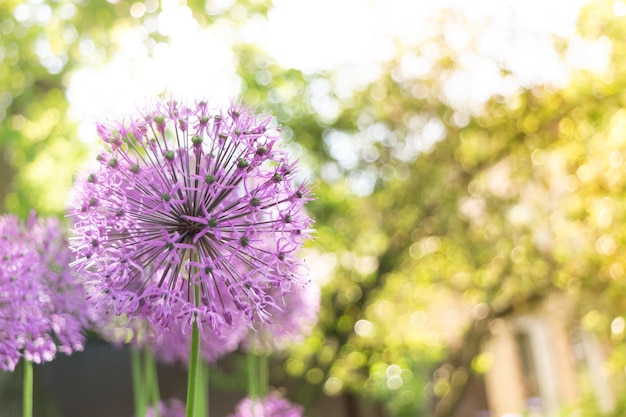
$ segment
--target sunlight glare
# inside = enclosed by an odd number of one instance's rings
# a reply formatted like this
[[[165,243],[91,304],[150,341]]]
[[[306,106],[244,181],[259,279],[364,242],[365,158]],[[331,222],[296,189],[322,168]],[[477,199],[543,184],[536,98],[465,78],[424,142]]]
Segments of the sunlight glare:
[[[443,80],[442,100],[466,116],[474,114],[494,95],[509,96],[521,87],[530,88],[536,85],[564,86],[568,81],[571,69],[584,67],[600,72],[606,65],[611,46],[606,40],[584,40],[574,36],[564,57],[554,48],[554,37],[572,37],[575,33],[576,21],[581,8],[589,0],[478,0],[471,2],[460,0],[433,1],[375,0],[364,2],[357,0],[276,0],[267,17],[242,15],[240,10],[233,17],[244,16],[240,23],[218,23],[201,28],[187,6],[181,6],[178,0],[164,0],[158,17],[145,17],[143,25],[118,30],[118,50],[109,62],[100,67],[84,67],[75,72],[70,81],[68,91],[72,115],[77,121],[90,123],[81,129],[82,140],[94,140],[91,121],[126,113],[147,97],[165,92],[178,98],[207,96],[218,105],[240,93],[241,81],[236,72],[236,57],[231,46],[241,42],[254,43],[267,52],[284,68],[294,68],[308,74],[327,73],[331,76],[311,85],[313,105],[327,123],[332,123],[341,110],[341,100],[350,100],[354,93],[381,77],[392,60],[398,58],[399,62],[392,75],[397,82],[413,78],[426,79],[435,75]],[[135,18],[155,9],[155,0],[134,4],[130,11]],[[437,66],[440,59],[448,54],[456,59],[459,68],[443,71]],[[223,0],[211,10],[220,14],[234,3],[230,0]],[[80,50],[87,56],[93,54],[93,43],[83,39]],[[372,89],[372,100],[384,100],[387,91]],[[149,35],[155,31],[167,37],[168,41],[156,42]],[[626,10],[623,1],[615,1],[614,8],[616,15]],[[429,94],[416,83],[415,96],[424,98]],[[265,74],[258,74],[263,85],[273,83]],[[27,20],[30,8],[18,16]]]
[[[133,111],[148,97],[154,97],[164,92],[176,99],[193,99],[204,96],[214,105],[224,104],[239,94],[241,82],[236,73],[233,52],[223,40],[218,28],[199,28],[188,7],[173,7],[170,2],[164,2],[164,10],[158,15],[158,32],[169,37],[171,41],[155,43],[149,39],[147,29],[142,26],[120,31],[118,40],[119,50],[106,65],[99,67],[86,67],[76,72],[71,79],[67,94],[71,104],[70,115],[81,123],[78,134],[81,140],[90,142],[96,139],[93,121],[109,118],[115,118]]]

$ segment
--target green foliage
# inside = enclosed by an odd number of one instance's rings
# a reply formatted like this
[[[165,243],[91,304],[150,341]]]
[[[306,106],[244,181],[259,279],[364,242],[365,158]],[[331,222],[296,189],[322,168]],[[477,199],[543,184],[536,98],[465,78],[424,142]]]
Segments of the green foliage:
[[[620,68],[624,49],[622,19],[614,16],[610,10],[589,8],[582,19],[583,32],[594,38],[600,25],[612,34],[612,60],[606,76],[583,71],[575,72],[569,85],[561,90],[539,86],[488,102],[484,110],[460,126],[454,122],[455,109],[436,99],[448,63],[444,62],[427,80],[432,96],[417,100],[411,93],[422,79],[395,80],[393,76],[397,63],[391,62],[388,73],[352,100],[360,105],[345,108],[335,124],[324,129],[326,139],[336,130],[354,139],[354,148],[362,147],[357,164],[328,186],[319,186],[320,201],[313,209],[321,218],[319,250],[333,252],[337,263],[333,280],[329,285],[321,324],[326,339],[317,344],[337,343],[326,376],[340,379],[342,389],[371,395],[382,391],[391,405],[394,391],[387,375],[387,390],[381,382],[380,371],[401,358],[411,363],[405,369],[416,375],[441,360],[446,347],[460,345],[465,351],[450,351],[447,358],[458,372],[469,368],[489,330],[482,323],[526,308],[554,292],[563,292],[578,301],[580,318],[593,311],[598,317],[592,330],[609,337],[609,323],[623,312],[624,179],[622,166],[624,153],[624,76]],[[445,125],[446,139],[411,157],[410,141],[428,121]],[[370,194],[358,199],[351,191],[350,178],[364,172],[374,172],[375,185]],[[448,388],[431,391],[443,406],[436,408],[437,415],[446,415],[463,384],[448,384]],[[358,323],[364,319],[373,330],[370,340],[358,334]],[[415,400],[413,414],[427,405],[426,395]],[[330,156],[339,167],[343,163],[326,141]],[[464,327],[471,329],[461,340],[454,333]],[[623,327],[613,339],[620,343],[624,337]],[[419,393],[429,389],[424,378]],[[385,134],[372,138],[374,128]],[[385,100],[375,100],[384,91]],[[373,146],[375,159],[368,155]],[[323,248],[332,240],[332,248]],[[623,361],[614,369],[623,369]]]
[[[86,2],[78,1],[64,2],[48,1],[40,2],[32,1],[20,2],[11,0],[0,4],[0,21],[3,36],[0,48],[0,89],[2,96],[0,103],[0,173],[0,211],[16,212],[25,217],[32,208],[43,214],[60,214],[64,211],[67,191],[71,186],[74,174],[85,153],[85,145],[77,141],[76,127],[67,117],[68,104],[65,92],[72,71],[76,68],[104,57],[111,44],[111,35],[116,26],[129,23],[129,2],[120,1],[115,6],[105,1]]]

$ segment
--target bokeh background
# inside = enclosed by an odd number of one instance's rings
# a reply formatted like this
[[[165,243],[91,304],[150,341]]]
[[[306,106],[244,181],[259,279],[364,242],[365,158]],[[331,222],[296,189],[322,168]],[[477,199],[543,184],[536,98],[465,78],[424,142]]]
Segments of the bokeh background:
[[[624,415],[626,284],[626,174],[626,3],[621,0],[443,0],[144,0],[3,0],[0,4],[0,211],[26,217],[30,211],[62,217],[75,174],[99,150],[94,121],[121,117],[155,95],[181,100],[202,96],[215,106],[240,99],[279,119],[291,152],[301,160],[302,176],[314,184],[315,201],[308,205],[317,227],[316,239],[302,252],[324,293],[319,323],[307,340],[273,359],[272,382],[288,388],[287,397],[306,406],[308,416],[489,416]],[[60,412],[73,397],[49,390],[51,371],[39,370],[41,402]],[[214,372],[213,389],[231,392],[239,369],[236,355]],[[16,391],[11,375],[0,375],[0,410]],[[61,374],[80,378],[83,389],[103,374],[73,374],[78,361],[68,362]],[[101,387],[103,397],[115,392]]]

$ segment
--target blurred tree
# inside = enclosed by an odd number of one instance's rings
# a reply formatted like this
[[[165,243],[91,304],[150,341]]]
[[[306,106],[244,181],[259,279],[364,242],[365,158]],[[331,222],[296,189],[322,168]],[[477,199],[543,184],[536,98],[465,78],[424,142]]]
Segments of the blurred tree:
[[[327,394],[350,393],[384,399],[393,415],[414,415],[427,412],[431,393],[435,416],[450,416],[469,378],[486,370],[476,360],[493,319],[526,310],[557,291],[575,300],[582,325],[620,343],[614,369],[623,369],[624,303],[623,203],[624,199],[624,71],[624,17],[615,12],[613,2],[595,2],[582,13],[578,33],[569,44],[554,43],[572,65],[582,65],[573,58],[577,41],[592,50],[608,50],[608,67],[599,71],[572,68],[570,80],[561,88],[539,82],[529,85],[505,63],[498,63],[501,76],[518,86],[507,95],[496,95],[477,110],[459,105],[446,96],[447,83],[460,68],[462,57],[451,47],[447,48],[444,34],[434,41],[442,52],[426,76],[413,77],[402,74],[405,55],[390,63],[388,73],[344,104],[340,117],[330,126],[318,119],[323,141],[313,145],[319,156],[320,183],[316,189],[319,199],[311,206],[318,221],[318,261],[333,263],[332,280],[327,284],[320,330],[285,363],[287,371],[323,388]],[[303,130],[293,118],[289,123],[297,137],[320,131],[308,122]],[[361,415],[357,407],[346,394],[348,416]]]
[[[63,212],[67,190],[71,186],[74,170],[80,159],[83,147],[76,139],[75,126],[67,118],[68,103],[64,94],[70,72],[78,66],[86,63],[89,55],[96,51],[102,53],[108,45],[108,37],[120,11],[105,2],[21,2],[10,0],[0,4],[0,21],[2,36],[0,47],[0,122],[0,173],[0,211],[16,212],[24,216],[33,208],[43,214],[58,214]]]

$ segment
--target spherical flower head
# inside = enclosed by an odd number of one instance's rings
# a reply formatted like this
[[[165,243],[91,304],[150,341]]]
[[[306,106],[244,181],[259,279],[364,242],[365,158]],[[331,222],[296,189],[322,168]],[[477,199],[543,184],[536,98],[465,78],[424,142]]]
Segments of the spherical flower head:
[[[0,217],[0,295],[0,369],[12,371],[21,358],[37,363],[51,361],[59,351],[69,354],[83,348],[85,338],[82,329],[88,325],[89,312],[82,288],[71,273],[68,264],[71,254],[61,227],[56,220],[37,220],[32,216],[27,226],[12,214]]]
[[[249,398],[245,398],[239,402],[234,413],[228,417],[303,417],[304,409],[302,406],[294,404],[283,398],[279,394],[273,393],[265,397],[253,399]]]
[[[243,348],[251,349],[256,353],[270,354],[278,351],[282,351],[300,342],[310,333],[317,322],[321,299],[321,293],[319,285],[314,281],[305,286],[295,286],[291,291],[281,295],[276,289],[272,296],[278,301],[271,311],[271,317],[269,321],[259,324],[256,329],[250,332],[250,337],[243,340]]]
[[[171,101],[157,103],[124,122],[98,125],[98,131],[106,146],[97,158],[99,166],[78,181],[70,215],[74,222],[75,238],[72,245],[78,256],[77,269],[86,274],[90,298],[115,314],[148,319],[157,333],[166,331],[173,322],[184,325],[183,333],[190,331],[193,322],[218,334],[229,328],[238,314],[249,324],[266,321],[269,317],[268,310],[277,304],[270,294],[271,288],[280,288],[284,291],[304,281],[305,269],[295,253],[310,235],[311,220],[304,211],[304,204],[309,199],[307,186],[294,183],[296,166],[279,147],[280,136],[269,118],[256,116],[248,108],[233,104],[225,110],[211,110],[205,102],[198,102],[190,106]],[[200,295],[196,301],[196,287]]]

